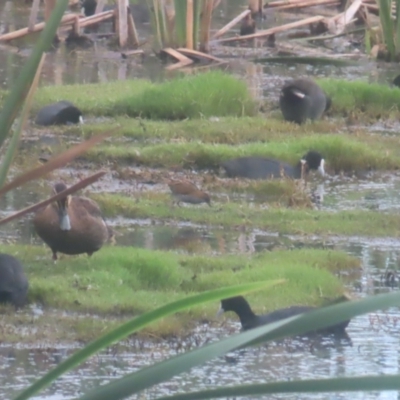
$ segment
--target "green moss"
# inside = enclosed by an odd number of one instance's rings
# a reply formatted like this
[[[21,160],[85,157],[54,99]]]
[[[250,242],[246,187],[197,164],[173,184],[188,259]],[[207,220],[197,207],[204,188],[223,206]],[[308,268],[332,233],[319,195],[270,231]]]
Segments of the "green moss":
[[[253,281],[284,278],[286,283],[251,296],[253,305],[266,311],[293,304],[318,305],[343,293],[342,283],[329,271],[359,268],[359,261],[341,252],[316,250],[277,251],[258,254],[251,258],[244,256],[196,256],[180,255],[170,252],[152,251],[127,247],[105,247],[91,257],[83,256],[73,257],[63,256],[55,265],[51,259],[50,251],[46,247],[20,246],[2,246],[0,251],[17,256],[25,266],[30,283],[29,300],[44,303],[45,308],[54,310],[45,312],[44,330],[38,329],[37,336],[44,340],[53,334],[59,340],[88,340],[98,335],[98,329],[105,331],[116,325],[115,317],[124,318],[142,313],[187,295],[218,287]],[[207,304],[200,307],[184,312],[173,318],[169,318],[157,325],[149,328],[145,333],[156,332],[158,336],[181,333],[182,329],[194,325],[200,319],[213,319],[218,304]],[[66,318],[71,322],[63,337],[62,331],[46,329],[48,325],[61,319],[58,310],[68,311]],[[14,331],[10,333],[10,340],[23,337],[22,329],[20,333]],[[2,326],[16,317],[10,311],[10,318],[3,317]],[[102,316],[103,323],[97,322],[88,312]],[[71,319],[71,311],[80,312]],[[65,322],[57,322],[57,326],[66,326]]]
[[[342,115],[347,116],[352,112],[359,111],[366,114],[372,118],[398,118],[400,106],[400,89],[388,87],[390,86],[360,81],[350,81],[334,79],[321,79],[317,81],[321,86],[332,99],[332,115]]]
[[[216,204],[212,207],[202,206],[171,207],[167,194],[162,202],[160,197],[155,201],[139,196],[134,199],[119,195],[94,195],[93,197],[100,205],[106,216],[113,217],[120,215],[133,218],[150,218],[164,220],[170,220],[189,221],[193,223],[239,228],[247,226],[251,228],[260,228],[285,234],[311,234],[328,235],[332,234],[349,235],[359,235],[375,237],[384,236],[400,236],[400,216],[396,214],[384,214],[373,211],[362,211],[322,212],[317,210],[289,209],[270,206],[267,210],[263,204],[250,204],[246,201],[232,203]]]

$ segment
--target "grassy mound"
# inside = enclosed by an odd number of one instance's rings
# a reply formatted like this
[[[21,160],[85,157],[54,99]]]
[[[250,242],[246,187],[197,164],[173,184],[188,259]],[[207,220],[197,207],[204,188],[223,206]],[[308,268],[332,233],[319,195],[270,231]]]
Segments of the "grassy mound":
[[[320,85],[332,99],[332,110],[331,114],[347,116],[350,114],[359,112],[364,113],[369,117],[374,119],[385,118],[398,118],[400,107],[400,89],[396,87],[392,88],[386,85],[371,83],[360,81],[350,81],[331,79],[322,79],[317,81]]]
[[[256,111],[254,102],[251,98],[246,83],[232,76],[220,71],[213,71],[194,75],[190,75],[183,78],[179,78],[152,86],[139,95],[135,95],[125,98],[116,104],[115,108],[118,114],[124,114],[135,117],[139,116],[144,118],[173,120],[180,119],[219,116],[237,116],[254,115]]]
[[[89,151],[85,157],[93,161],[106,159],[137,163],[145,166],[158,167],[167,167],[180,166],[184,168],[209,169],[217,169],[222,161],[232,158],[246,156],[259,156],[276,158],[295,165],[307,151],[313,149],[321,152],[330,168],[337,172],[344,171],[375,169],[386,170],[400,168],[400,163],[398,155],[400,151],[399,145],[393,146],[393,141],[389,139],[387,144],[383,140],[373,145],[365,141],[371,142],[371,138],[360,141],[349,135],[314,135],[291,136],[287,135],[284,140],[269,141],[265,143],[255,142],[233,146],[225,144],[209,144],[195,141],[146,145],[142,147],[135,145],[127,146],[127,144],[101,145]],[[243,139],[245,142],[245,133]]]
[[[34,113],[47,104],[62,100],[67,100],[72,102],[81,109],[84,115],[107,116],[127,115],[153,119],[165,119],[169,120],[218,116],[238,116],[253,115],[257,112],[255,104],[250,95],[246,83],[228,74],[218,71],[214,71],[175,79],[158,84],[154,84],[145,80],[133,80],[119,81],[97,84],[50,86],[40,88],[35,97],[33,109]]]

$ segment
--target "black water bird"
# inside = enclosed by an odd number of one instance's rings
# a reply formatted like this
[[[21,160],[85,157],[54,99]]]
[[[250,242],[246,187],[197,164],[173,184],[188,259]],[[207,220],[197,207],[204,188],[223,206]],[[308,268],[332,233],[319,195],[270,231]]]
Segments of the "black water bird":
[[[325,160],[319,152],[310,150],[303,156],[295,166],[289,164],[275,159],[252,156],[233,159],[221,163],[221,167],[224,168],[228,177],[237,177],[251,179],[264,179],[286,177],[294,179],[298,179],[307,175],[310,170],[316,170],[320,175],[325,176],[325,170],[324,168]]]
[[[222,313],[231,311],[236,313],[240,320],[243,331],[259,327],[271,323],[275,322],[304,313],[317,309],[315,307],[303,306],[293,306],[286,308],[277,310],[267,314],[261,315],[256,315],[252,310],[249,304],[244,297],[238,296],[222,300],[220,309],[217,315],[221,315]],[[319,333],[329,334],[340,333],[344,333],[344,332],[350,321],[348,320],[317,331]],[[307,334],[312,333],[316,333],[316,332],[307,332]]]
[[[242,36],[247,35],[254,34],[256,29],[256,22],[253,18],[250,12],[242,21],[240,28],[240,35]]]
[[[55,125],[61,125],[83,123],[82,112],[78,108],[68,101],[59,101],[59,102],[50,104],[40,109],[36,117],[35,122],[38,125],[46,126]]]
[[[331,105],[331,100],[319,86],[317,83],[310,79],[306,78],[300,78],[289,81],[282,87],[279,102],[281,111],[285,120],[300,124],[304,123],[307,119],[314,120],[318,119],[322,116],[323,112],[328,110]]]
[[[17,307],[22,307],[25,303],[29,285],[22,266],[18,259],[10,255],[2,253],[0,256],[0,303],[10,303]]]

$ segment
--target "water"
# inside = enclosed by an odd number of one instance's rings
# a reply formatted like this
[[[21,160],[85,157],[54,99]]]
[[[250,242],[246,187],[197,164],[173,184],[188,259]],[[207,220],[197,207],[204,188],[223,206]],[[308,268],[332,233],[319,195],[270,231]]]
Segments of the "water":
[[[262,347],[233,353],[217,359],[145,392],[143,397],[151,398],[172,393],[213,388],[223,384],[258,383],[290,379],[306,379],[391,373],[399,373],[399,312],[396,307],[385,311],[355,318],[348,327],[349,339],[334,341],[331,337],[318,341],[292,339]],[[322,244],[320,237],[279,236],[275,233],[257,229],[246,233],[179,222],[160,223],[148,220],[118,219],[109,221],[122,234],[116,238],[118,245],[214,254],[237,253],[252,253],[282,247],[288,248],[309,247],[344,250],[362,260],[362,271],[349,273],[343,272],[339,275],[350,291],[360,296],[399,290],[400,240],[391,238],[327,237]],[[226,336],[239,330],[239,323],[219,321],[210,325],[201,324],[184,339],[159,343],[130,340],[127,344],[115,346],[90,359],[34,398],[38,400],[65,400],[74,398],[88,390],[146,366],[194,347]],[[70,51],[63,46],[57,51],[48,54],[41,81],[41,85],[98,82],[119,79],[146,78],[155,81],[165,79],[166,73],[156,57],[149,55],[142,60],[135,58],[122,60],[119,52],[109,47],[106,40],[100,40],[93,49]],[[382,82],[388,82],[396,73],[396,66],[382,69],[380,64],[364,61],[357,67],[313,66],[301,64],[254,63],[249,59],[265,57],[273,53],[269,48],[232,47],[216,48],[216,56],[231,58],[230,70],[246,79],[260,97],[276,96],[281,82],[288,77],[300,75],[333,76]],[[332,211],[354,209],[374,209],[382,212],[395,211],[400,207],[400,174],[381,174],[362,180],[356,178],[332,179],[314,188],[323,196],[321,211]],[[61,344],[55,349],[43,343],[28,348],[3,345],[0,349],[0,398],[7,400],[63,360],[79,346]],[[31,42],[28,38],[18,42],[18,54],[13,47],[0,46],[0,87],[6,89],[13,86],[31,48]],[[42,199],[48,192],[48,187],[28,185],[0,198],[1,217]],[[40,243],[34,236],[29,217],[2,228],[0,238],[2,242]],[[271,399],[344,399],[399,399],[397,392],[376,393],[295,395],[267,396]],[[222,1],[217,20],[219,26],[240,12],[242,1]],[[17,2],[13,5],[11,23],[17,28],[25,26],[28,15],[26,6]],[[356,53],[357,48],[346,39],[335,43],[341,51]],[[126,192],[129,185],[121,184],[96,189],[114,192]],[[394,284],[389,286],[385,282],[386,271],[392,271],[396,277]],[[145,25],[138,27],[140,38],[147,38],[149,28]],[[263,27],[280,22],[276,15],[266,20]],[[155,190],[149,185],[143,185],[142,190]],[[65,169],[60,174],[75,172]]]

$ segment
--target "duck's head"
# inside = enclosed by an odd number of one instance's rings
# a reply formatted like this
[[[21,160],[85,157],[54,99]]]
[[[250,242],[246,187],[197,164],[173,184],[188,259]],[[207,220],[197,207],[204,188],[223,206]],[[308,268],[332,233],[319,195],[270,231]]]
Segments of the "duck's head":
[[[66,196],[66,197],[59,199],[56,203],[57,208],[58,212],[59,222],[60,229],[64,231],[70,231],[71,227],[70,219],[68,214],[68,210],[71,199],[70,195]],[[60,182],[54,185],[53,189],[54,195],[62,192],[68,188],[64,183]]]
[[[217,314],[217,316],[221,316],[224,312],[228,312],[230,311],[235,312],[239,314],[241,310],[246,310],[246,312],[249,308],[249,304],[248,303],[243,296],[236,296],[234,297],[233,297],[221,300],[220,308]]]
[[[325,174],[325,168],[324,170],[325,161],[321,154],[319,152],[311,150],[306,154],[304,155],[300,161],[303,166],[309,170],[316,170],[322,176],[326,175]]]

